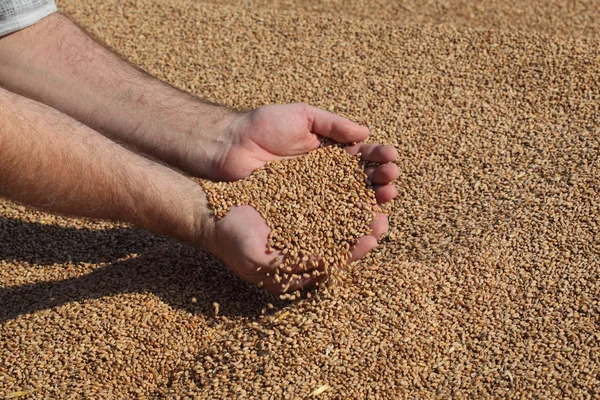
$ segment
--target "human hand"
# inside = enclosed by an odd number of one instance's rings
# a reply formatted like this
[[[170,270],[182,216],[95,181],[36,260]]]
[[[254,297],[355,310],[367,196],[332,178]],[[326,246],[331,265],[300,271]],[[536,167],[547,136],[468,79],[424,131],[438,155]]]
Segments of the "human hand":
[[[295,280],[288,279],[277,282],[274,278],[276,267],[283,262],[285,256],[279,252],[267,253],[267,241],[271,230],[257,211],[250,206],[234,207],[220,220],[216,224],[215,229],[216,233],[215,238],[218,244],[213,252],[237,275],[248,282],[260,285],[272,293],[291,292],[312,286],[323,277],[312,276]],[[377,240],[388,228],[387,215],[380,213],[375,213],[375,218],[370,225],[372,233],[358,239],[357,243],[351,251],[352,255],[348,263],[362,258],[373,248],[377,245]],[[277,262],[272,261],[277,258]]]
[[[351,154],[361,153],[361,160],[383,164],[375,168],[367,168],[366,173],[368,178],[373,183],[377,201],[384,204],[394,198],[397,193],[395,187],[390,183],[399,176],[398,166],[390,162],[397,158],[397,151],[391,146],[360,143],[368,137],[369,133],[367,128],[332,113],[304,104],[265,105],[245,114],[239,114],[232,118],[213,153],[216,159],[213,163],[208,177],[214,180],[236,180],[246,177],[269,161],[279,160],[304,154],[319,147],[321,143],[321,136],[342,143],[359,143],[345,148]]]

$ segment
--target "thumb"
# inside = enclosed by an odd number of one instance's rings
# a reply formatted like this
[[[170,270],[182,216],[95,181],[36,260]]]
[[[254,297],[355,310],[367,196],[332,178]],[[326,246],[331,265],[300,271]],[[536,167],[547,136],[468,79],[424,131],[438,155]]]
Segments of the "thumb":
[[[368,136],[369,132],[368,128],[340,116],[308,105],[306,110],[310,123],[310,128],[311,132],[331,139],[340,143],[363,142]]]

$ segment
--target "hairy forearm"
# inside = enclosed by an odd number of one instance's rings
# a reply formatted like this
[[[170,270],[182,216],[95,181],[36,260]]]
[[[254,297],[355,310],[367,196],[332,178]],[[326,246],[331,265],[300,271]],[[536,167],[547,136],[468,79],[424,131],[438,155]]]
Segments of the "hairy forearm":
[[[205,176],[210,168],[211,155],[219,144],[218,132],[226,126],[235,113],[227,108],[203,102],[144,73],[97,43],[68,19],[60,14],[54,14],[30,27],[0,39],[0,86],[51,106],[80,121],[105,135],[134,149],[145,153],[194,175]]]
[[[69,215],[123,221],[186,241],[208,240],[212,222],[209,216],[205,194],[199,186],[181,174],[129,151],[87,127],[49,107],[0,89],[0,196],[53,212]]]

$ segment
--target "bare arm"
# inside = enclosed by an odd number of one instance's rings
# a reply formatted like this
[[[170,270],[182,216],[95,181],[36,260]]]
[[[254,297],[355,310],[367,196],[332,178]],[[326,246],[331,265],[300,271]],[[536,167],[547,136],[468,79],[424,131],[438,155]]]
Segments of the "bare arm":
[[[0,39],[0,86],[53,107],[120,143],[124,143],[134,150],[143,152],[194,175],[208,177],[211,161],[219,145],[219,133],[235,113],[227,108],[203,102],[146,74],[100,45],[64,16],[55,13],[32,26]]]
[[[216,180],[233,180],[245,177],[267,162],[306,153],[318,147],[321,135],[343,143],[363,142],[370,133],[367,128],[334,114],[303,104],[293,104],[264,106],[248,113],[239,113],[222,106],[207,103],[149,76],[100,45],[65,17],[54,13],[34,25],[0,39],[0,86],[56,108],[118,142],[123,143],[134,151],[140,151],[193,175]],[[383,186],[376,188],[379,200],[386,202],[395,196],[395,189],[389,183],[399,175],[395,165],[387,165],[382,172],[368,172],[372,181]],[[355,149],[365,155],[365,160],[388,164],[398,155],[392,146],[359,144]]]
[[[55,13],[32,26],[0,39],[0,86],[51,106],[92,128],[79,124],[57,111],[0,89],[0,195],[48,210],[73,215],[125,221],[187,241],[199,243],[229,263],[229,267],[240,276],[257,273],[253,268],[254,256],[265,252],[269,228],[258,214],[248,218],[232,213],[215,224],[207,208],[206,198],[201,188],[183,176],[127,150],[102,135],[124,144],[134,151],[139,150],[194,175],[220,180],[241,179],[267,162],[306,153],[319,147],[321,135],[342,143],[363,142],[369,133],[367,128],[334,114],[303,104],[264,106],[245,114],[203,102],[145,74],[98,44],[65,17]],[[379,203],[389,201],[396,196],[396,188],[390,183],[399,175],[397,166],[391,163],[398,155],[392,146],[359,143],[346,149],[353,153],[361,152],[363,160],[384,164],[366,171],[372,183]],[[238,233],[263,231],[265,240],[259,243],[241,241]],[[355,254],[358,259],[376,245],[376,236]],[[372,231],[381,234],[387,227],[387,220],[378,220]]]
[[[203,190],[191,180],[176,172],[129,151],[92,130],[49,107],[0,89],[0,196],[31,205],[45,210],[69,215],[123,221],[182,240],[207,245],[213,234],[214,226]]]

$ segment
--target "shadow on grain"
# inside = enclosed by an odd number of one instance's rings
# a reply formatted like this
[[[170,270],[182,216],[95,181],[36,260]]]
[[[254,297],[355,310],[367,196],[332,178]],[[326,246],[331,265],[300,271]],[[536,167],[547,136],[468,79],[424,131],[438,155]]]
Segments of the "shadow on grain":
[[[0,281],[0,323],[25,314],[61,306],[70,302],[77,302],[125,293],[148,292],[155,294],[172,307],[186,310],[191,313],[202,313],[213,316],[213,301],[220,304],[220,315],[231,316],[257,317],[268,302],[277,303],[273,296],[237,278],[220,262],[211,255],[191,246],[181,244],[136,228],[119,228],[100,230],[71,228],[27,222],[12,218],[0,217],[0,260],[6,261],[4,268],[23,262],[33,275],[41,268],[64,268],[67,263],[78,266],[83,263],[97,264],[92,272],[71,278],[57,281],[45,281],[17,286],[5,286]],[[192,297],[196,297],[196,303],[191,302]]]

